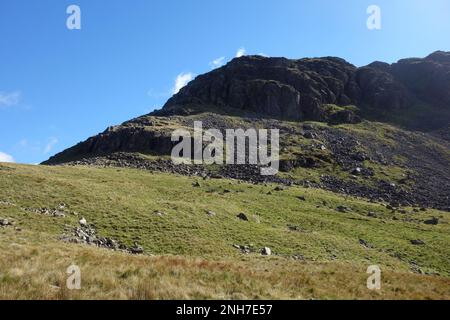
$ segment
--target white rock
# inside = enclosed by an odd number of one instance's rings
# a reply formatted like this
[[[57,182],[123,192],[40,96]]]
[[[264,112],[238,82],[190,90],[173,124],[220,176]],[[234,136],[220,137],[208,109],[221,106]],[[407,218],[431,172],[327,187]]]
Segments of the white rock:
[[[87,222],[85,218],[83,218],[79,220],[79,224],[82,226],[86,226],[87,224]]]
[[[265,247],[261,250],[261,254],[266,256],[270,256],[272,253],[270,248],[266,247]]]

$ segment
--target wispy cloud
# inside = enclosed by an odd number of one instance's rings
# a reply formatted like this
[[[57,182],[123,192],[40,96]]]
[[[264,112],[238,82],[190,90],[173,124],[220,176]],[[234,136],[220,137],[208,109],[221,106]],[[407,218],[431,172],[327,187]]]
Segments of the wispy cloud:
[[[239,49],[238,50],[236,54],[237,59],[238,58],[246,55],[246,49],[242,47]]]
[[[54,146],[58,143],[58,139],[53,137],[51,138],[50,138],[44,149],[44,154],[47,154],[51,152]]]
[[[0,152],[0,162],[14,163],[15,162],[14,158],[10,155],[2,152]]]
[[[192,73],[181,73],[176,77],[174,86],[172,90],[172,93],[175,94],[177,93],[192,80],[193,80],[194,76],[194,74]]]
[[[222,66],[223,64],[224,66],[225,61],[225,57],[220,57],[214,60],[209,63],[209,66],[214,69]]]
[[[8,107],[16,105],[20,102],[21,96],[21,95],[20,91],[16,91],[12,92],[0,92],[0,108],[3,107]]]

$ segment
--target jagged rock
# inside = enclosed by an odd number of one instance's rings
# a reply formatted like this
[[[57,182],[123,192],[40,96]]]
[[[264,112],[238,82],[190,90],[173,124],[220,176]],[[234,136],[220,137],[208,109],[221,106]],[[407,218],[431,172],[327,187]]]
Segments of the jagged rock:
[[[87,225],[80,225],[79,227],[71,228],[70,226],[66,226],[65,230],[70,232],[70,234],[64,234],[58,238],[65,242],[77,244],[84,244],[112,250],[120,250],[129,253],[142,253],[140,249],[142,249],[140,246],[136,245],[130,248],[129,248],[115,239],[107,238],[98,236],[95,227]]]

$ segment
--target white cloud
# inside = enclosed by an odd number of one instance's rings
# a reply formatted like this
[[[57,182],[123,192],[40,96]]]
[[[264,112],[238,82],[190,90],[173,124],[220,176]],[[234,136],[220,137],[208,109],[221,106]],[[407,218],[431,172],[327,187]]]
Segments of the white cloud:
[[[242,47],[239,49],[238,50],[236,54],[237,59],[238,58],[246,55],[246,49]]]
[[[13,157],[5,153],[1,152],[0,153],[0,162],[14,163],[15,161]]]
[[[44,154],[46,154],[50,153],[54,146],[58,143],[58,139],[53,137],[52,137],[46,145],[44,149]]]
[[[219,58],[218,58],[214,60],[209,63],[209,66],[214,69],[222,66],[223,64],[224,66],[225,58],[226,57],[221,57]]]
[[[19,91],[15,91],[13,92],[0,92],[0,107],[8,107],[16,105],[19,103],[21,97],[21,93]]]
[[[192,79],[193,81],[194,75],[191,73],[181,73],[176,77],[174,86],[172,92],[174,94],[178,93],[181,89],[182,88],[188,84]]]

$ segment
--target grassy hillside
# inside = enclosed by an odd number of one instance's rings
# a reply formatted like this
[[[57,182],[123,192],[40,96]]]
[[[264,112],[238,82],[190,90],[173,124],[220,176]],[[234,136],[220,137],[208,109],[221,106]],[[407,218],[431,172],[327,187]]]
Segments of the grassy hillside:
[[[0,298],[281,298],[450,298],[450,256],[449,213],[434,210],[420,211],[409,208],[394,212],[381,203],[370,203],[361,199],[346,197],[322,190],[293,187],[279,189],[276,185],[253,185],[225,179],[203,179],[129,169],[78,167],[53,167],[0,164],[0,218],[6,218],[14,223],[0,228]],[[144,255],[136,256],[85,245],[66,243],[58,239],[76,227],[83,216],[100,236],[112,238],[128,246],[138,243],[144,250]],[[73,262],[82,269],[82,291],[65,290],[66,269]],[[367,266],[379,264],[383,271],[381,292],[373,292],[366,289]],[[48,216],[42,208],[56,209],[65,216]],[[260,249],[269,246],[274,254],[269,257],[261,256]],[[433,217],[439,218],[439,225],[428,225],[423,222]],[[235,216],[244,212],[250,221],[242,221]],[[250,253],[245,255],[236,245],[249,247]],[[425,245],[412,245],[411,240],[421,239]],[[346,212],[337,211],[338,206],[346,206]],[[212,210],[216,215],[207,215]]]

